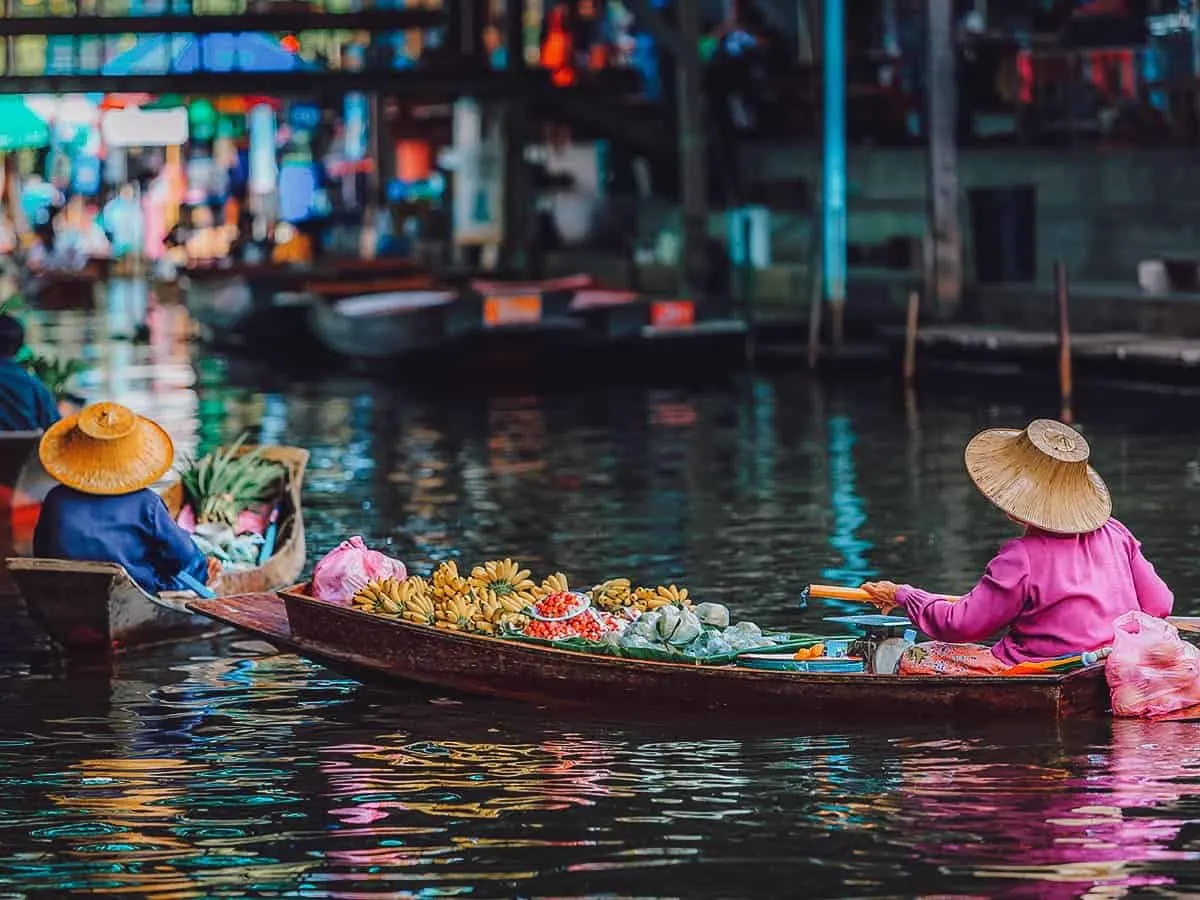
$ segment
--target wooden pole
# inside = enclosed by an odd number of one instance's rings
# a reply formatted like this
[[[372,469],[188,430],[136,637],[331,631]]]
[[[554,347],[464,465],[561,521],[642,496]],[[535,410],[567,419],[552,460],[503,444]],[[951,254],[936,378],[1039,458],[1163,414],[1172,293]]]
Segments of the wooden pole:
[[[820,342],[824,301],[823,290],[823,257],[819,241],[819,234],[814,227],[817,244],[812,255],[812,270],[808,332],[807,361],[810,370],[816,370],[819,361]]]
[[[928,151],[927,156],[929,233],[933,242],[931,247],[933,298],[932,307],[940,319],[952,318],[960,310],[962,292],[962,246],[958,215],[958,178],[956,132],[957,91],[953,0],[927,0],[927,121]]]
[[[504,102],[502,124],[503,168],[503,225],[502,268],[513,274],[526,274],[529,262],[530,216],[533,198],[525,157],[526,144],[529,136],[529,107],[523,91],[525,70],[524,49],[524,0],[506,0],[504,10],[504,36],[506,56],[505,76],[509,85],[508,95]]]
[[[903,377],[906,385],[911,386],[915,378],[917,341],[920,295],[916,290],[909,293],[908,300],[903,367]]]
[[[683,2],[675,5],[678,35],[681,51],[676,60],[680,177],[681,181],[682,255],[681,279],[684,296],[703,301],[707,268],[708,218],[707,196],[708,192],[707,149],[704,132],[702,71],[698,50],[701,28],[701,12],[698,2]]]
[[[1069,288],[1067,266],[1060,260],[1055,260],[1055,290],[1058,319],[1059,371],[1060,396],[1062,413],[1061,418],[1064,423],[1070,424],[1073,419],[1073,392],[1069,311]]]

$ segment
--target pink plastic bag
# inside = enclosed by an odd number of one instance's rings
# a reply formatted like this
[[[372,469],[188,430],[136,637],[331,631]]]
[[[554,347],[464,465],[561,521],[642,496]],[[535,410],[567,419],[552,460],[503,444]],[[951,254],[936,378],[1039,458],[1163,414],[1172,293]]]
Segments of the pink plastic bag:
[[[369,582],[382,579],[406,580],[406,566],[400,561],[368,548],[358,535],[341,544],[320,560],[314,568],[313,577],[313,588],[316,598],[331,603],[345,604]]]
[[[1115,620],[1113,649],[1106,666],[1106,676],[1110,688],[1113,710],[1118,717],[1163,718],[1200,703],[1200,649],[1182,640],[1176,628],[1165,621],[1132,610]]]

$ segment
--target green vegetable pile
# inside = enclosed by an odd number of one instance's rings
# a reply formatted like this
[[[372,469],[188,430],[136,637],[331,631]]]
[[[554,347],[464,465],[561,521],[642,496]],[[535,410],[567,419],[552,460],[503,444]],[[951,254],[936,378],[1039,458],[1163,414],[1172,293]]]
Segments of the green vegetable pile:
[[[23,367],[40,380],[57,400],[67,399],[70,395],[68,385],[75,376],[89,370],[89,366],[79,360],[59,360],[46,356],[33,354],[22,361]]]
[[[283,466],[264,457],[262,447],[242,454],[241,450],[248,436],[244,434],[227,449],[213,451],[188,466],[181,474],[184,490],[194,507],[198,524],[220,524],[233,526],[242,511],[268,499],[276,492],[285,473]]]

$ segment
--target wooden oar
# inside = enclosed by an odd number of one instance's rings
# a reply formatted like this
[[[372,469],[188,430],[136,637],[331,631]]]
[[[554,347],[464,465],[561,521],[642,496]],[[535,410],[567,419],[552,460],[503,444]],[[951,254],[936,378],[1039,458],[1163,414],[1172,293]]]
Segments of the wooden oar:
[[[1181,632],[1192,633],[1200,633],[1200,617],[1185,617],[1181,616],[1177,617],[1167,617],[1166,621]]]
[[[810,584],[804,591],[803,596],[808,599],[826,599],[868,603],[871,602],[871,597],[866,591],[860,588],[850,588],[830,585]]]

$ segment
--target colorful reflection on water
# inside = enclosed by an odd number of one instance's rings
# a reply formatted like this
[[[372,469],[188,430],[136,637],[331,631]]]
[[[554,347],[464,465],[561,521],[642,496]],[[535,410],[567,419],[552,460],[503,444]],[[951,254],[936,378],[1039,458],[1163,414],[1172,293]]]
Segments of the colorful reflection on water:
[[[415,690],[375,691],[239,636],[124,658],[111,667],[59,661],[17,609],[0,607],[0,896],[93,894],[136,897],[707,896],[711,895],[1100,897],[1197,891],[1199,732],[1193,724],[1006,724],[971,728],[913,723],[826,726],[797,709],[791,724],[756,733],[711,720],[614,721]],[[125,330],[119,317],[50,316],[30,327],[36,341],[97,362],[82,388],[89,397],[116,396],[165,421],[186,453],[241,434],[309,446],[313,455],[305,502],[313,556],[354,532],[421,567],[438,558],[514,555],[539,568],[560,567],[586,582],[620,572],[682,582],[764,624],[816,627],[836,606],[797,610],[798,591],[814,574],[849,583],[875,572],[952,591],[967,586],[1009,529],[973,492],[962,470],[961,445],[980,425],[1020,422],[1043,408],[925,401],[917,423],[899,398],[871,385],[822,391],[800,378],[763,378],[705,388],[490,397],[429,397],[410,387],[337,378],[297,383],[214,359],[194,367],[180,338],[192,331],[182,310],[159,307],[148,345],[104,338]],[[1141,404],[1085,422],[1122,515],[1184,599],[1200,587],[1195,451],[1182,416]]]

